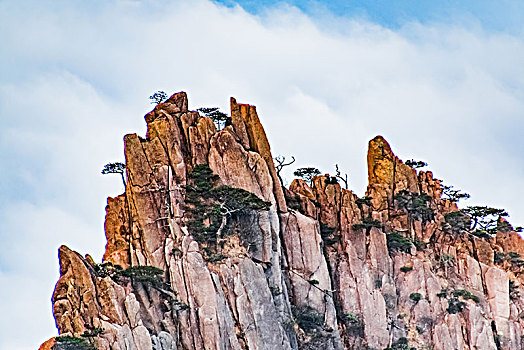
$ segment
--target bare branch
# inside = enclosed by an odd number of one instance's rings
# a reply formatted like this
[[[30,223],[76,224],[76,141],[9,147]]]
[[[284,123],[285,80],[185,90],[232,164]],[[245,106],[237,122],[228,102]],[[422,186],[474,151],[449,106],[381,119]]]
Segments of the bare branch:
[[[279,155],[273,158],[275,162],[276,162],[275,167],[277,173],[277,177],[278,177],[282,187],[284,187],[283,180],[281,177],[280,173],[283,167],[288,166],[294,163],[295,161],[295,157],[291,155],[292,160],[286,163],[286,157],[284,156]]]
[[[344,178],[341,174],[339,170],[338,164],[335,164],[336,170],[336,176],[334,176],[344,182],[346,190],[347,188],[348,190],[348,175],[346,174],[344,174]]]

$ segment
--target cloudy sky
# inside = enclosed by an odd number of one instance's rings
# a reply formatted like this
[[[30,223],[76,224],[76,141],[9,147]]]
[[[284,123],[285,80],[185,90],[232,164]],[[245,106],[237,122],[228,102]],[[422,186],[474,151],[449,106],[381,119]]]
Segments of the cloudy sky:
[[[280,1],[58,0],[0,0],[0,346],[0,350],[36,349],[41,342],[56,334],[50,300],[58,274],[57,248],[62,244],[100,260],[105,246],[103,227],[106,198],[122,192],[119,178],[99,174],[106,162],[123,160],[123,134],[146,132],[143,117],[151,108],[148,98],[155,90],[188,91],[190,107],[219,106],[227,110],[229,97],[256,105],[275,154],[296,156],[297,166],[316,166],[324,172],[333,172],[335,162],[349,175],[351,189],[362,196],[366,185],[366,150],[368,140],[381,133],[402,159],[425,159],[435,176],[473,195],[468,204],[485,204],[508,209],[511,223],[524,225],[524,138],[524,2],[519,0],[483,1],[360,0],[350,1]]]

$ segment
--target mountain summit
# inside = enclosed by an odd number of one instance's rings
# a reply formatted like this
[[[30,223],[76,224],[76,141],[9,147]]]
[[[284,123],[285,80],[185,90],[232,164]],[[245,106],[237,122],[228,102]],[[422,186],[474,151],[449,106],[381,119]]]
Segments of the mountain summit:
[[[88,254],[84,257],[64,246],[59,248],[60,276],[53,294],[53,310],[60,336],[43,343],[40,349],[157,350],[368,349],[523,349],[524,330],[524,242],[499,211],[484,206],[458,210],[455,197],[431,173],[413,169],[395,156],[385,139],[378,136],[369,142],[368,159],[369,186],[363,199],[341,186],[336,176],[314,175],[309,180],[295,179],[287,189],[281,184],[268,141],[254,106],[231,101],[231,114],[220,131],[213,120],[189,109],[186,93],[180,92],[160,103],[146,116],[147,132],[145,139],[135,134],[125,135],[125,193],[107,201],[105,228],[107,243],[102,263],[96,263]]]

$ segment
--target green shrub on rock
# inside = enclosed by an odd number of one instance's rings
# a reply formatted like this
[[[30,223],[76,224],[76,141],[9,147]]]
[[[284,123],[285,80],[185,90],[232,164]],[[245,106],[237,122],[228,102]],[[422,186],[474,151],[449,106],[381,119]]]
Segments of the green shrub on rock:
[[[152,286],[156,288],[165,289],[171,288],[165,283],[164,278],[164,272],[163,270],[153,266],[143,265],[136,266],[132,266],[118,273],[120,277],[130,278],[132,282],[137,282],[147,284]]]
[[[55,344],[52,350],[95,350],[94,346],[85,339],[77,337],[69,336],[59,336],[55,338]]]
[[[409,297],[412,300],[416,303],[417,303],[422,299],[422,295],[419,293],[411,293]]]
[[[399,252],[404,252],[410,254],[412,245],[411,241],[407,238],[396,232],[395,233],[387,234],[386,236],[388,249],[390,253]]]
[[[294,309],[294,313],[295,319],[299,327],[307,333],[315,332],[319,330],[323,327],[324,323],[324,315],[320,313],[312,307],[308,306],[301,306],[303,307],[298,307]]]
[[[361,223],[359,223],[352,225],[352,229],[355,230],[359,230],[364,229],[368,231],[373,227],[377,228],[381,228],[382,227],[382,223],[380,221],[373,219],[370,217],[364,217]]]
[[[453,295],[456,297],[461,297],[466,300],[471,300],[477,303],[480,301],[479,297],[466,290],[461,289],[453,291]]]

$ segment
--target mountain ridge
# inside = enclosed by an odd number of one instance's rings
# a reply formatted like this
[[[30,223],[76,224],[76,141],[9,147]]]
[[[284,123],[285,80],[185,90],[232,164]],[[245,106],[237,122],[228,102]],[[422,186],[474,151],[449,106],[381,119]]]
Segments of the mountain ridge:
[[[310,183],[296,178],[288,188],[282,187],[273,161],[270,146],[255,107],[231,100],[231,124],[218,131],[212,120],[188,109],[187,95],[181,91],[158,105],[145,118],[147,125],[146,139],[134,134],[124,136],[127,180],[125,194],[107,200],[105,228],[107,243],[102,265],[94,262],[89,256],[83,257],[64,246],[59,249],[60,277],[53,295],[53,311],[61,337],[45,342],[40,349],[96,348],[101,349],[401,349],[521,349],[524,324],[523,241],[510,225],[481,238],[471,234],[463,224],[459,230],[448,214],[459,211],[454,201],[442,199],[442,184],[429,172],[414,170],[395,156],[386,140],[379,135],[368,143],[368,189],[363,199],[343,188],[329,175],[315,176]],[[239,215],[212,213],[213,206],[226,206],[232,195],[230,188],[248,192],[269,203],[267,210],[254,210],[249,201],[239,209]],[[188,188],[195,186],[195,168],[206,165],[216,176],[197,200],[190,201]],[[212,229],[219,219],[224,219],[229,233],[213,241]],[[151,265],[162,271],[160,280],[150,271],[140,269]],[[200,221],[203,239],[189,223]],[[220,198],[213,190],[219,186],[228,186]]]

